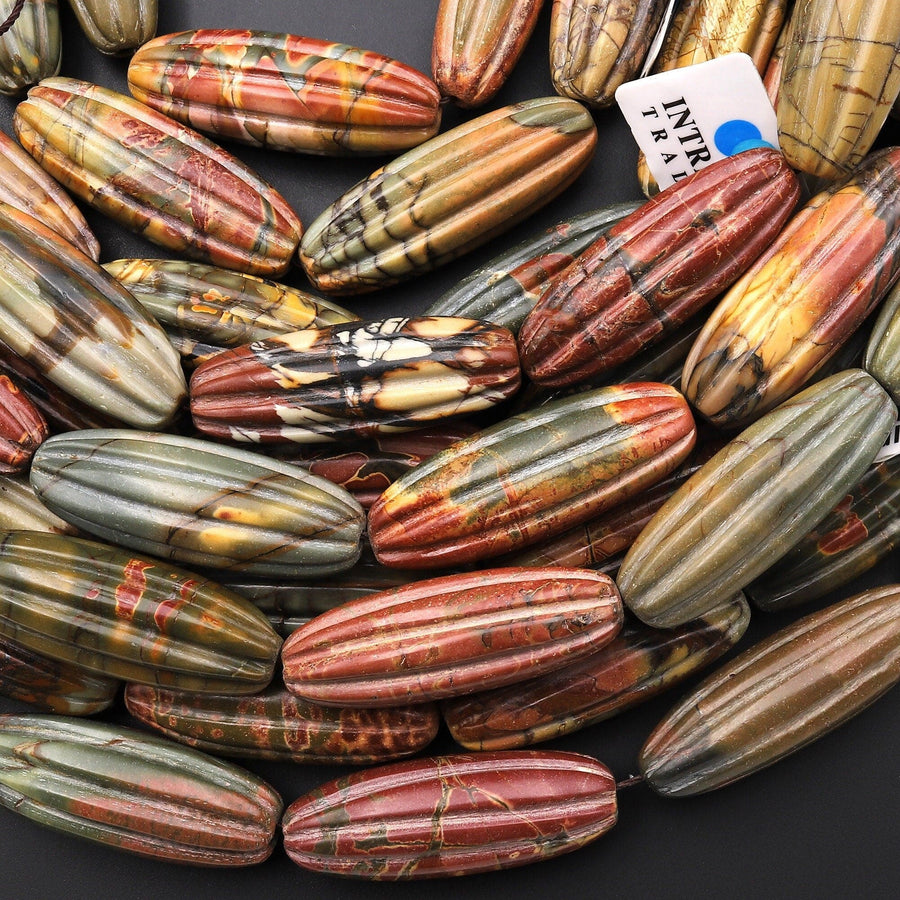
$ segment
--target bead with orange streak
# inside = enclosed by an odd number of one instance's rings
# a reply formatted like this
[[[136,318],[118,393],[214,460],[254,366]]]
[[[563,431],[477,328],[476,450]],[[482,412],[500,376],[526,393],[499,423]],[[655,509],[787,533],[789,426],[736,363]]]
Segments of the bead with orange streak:
[[[607,387],[549,403],[534,412],[513,416],[470,437],[433,456],[392,484],[369,510],[369,538],[377,558],[385,565],[412,568],[436,568],[484,559],[523,548],[571,528],[628,499],[666,476],[683,461],[695,443],[695,425],[683,397],[671,386],[647,382]]]
[[[685,364],[681,388],[694,408],[715,425],[728,429],[742,428],[798,391],[845,343],[887,292],[900,270],[900,148],[888,148],[873,154],[848,178],[817,194],[793,217],[774,243],[722,298],[698,336]]]
[[[432,70],[436,84],[444,95],[456,99],[462,106],[472,107],[487,103],[500,89],[522,53],[534,29],[544,0],[442,0],[438,8],[432,50]]]
[[[330,155],[400,152],[435,135],[440,123],[440,95],[435,84],[420,71],[381,54],[338,43],[302,36],[259,31],[202,29],[161,36],[145,44],[134,54],[128,69],[129,89],[138,100],[200,131],[220,137],[270,149]]]

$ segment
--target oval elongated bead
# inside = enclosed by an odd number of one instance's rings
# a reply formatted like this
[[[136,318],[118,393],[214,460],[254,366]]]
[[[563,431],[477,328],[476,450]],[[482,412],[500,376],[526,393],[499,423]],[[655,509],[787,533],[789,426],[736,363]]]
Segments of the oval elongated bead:
[[[191,367],[225,349],[305,328],[318,327],[355,320],[357,316],[330,301],[286,285],[249,275],[198,263],[161,259],[121,259],[104,264],[104,268],[129,290],[143,307],[161,324],[185,363]]]
[[[596,107],[604,107],[613,103],[615,91],[619,85],[636,77],[661,23],[665,5],[655,0],[628,0],[618,3],[607,3],[596,0],[553,0],[550,30],[550,67],[552,81],[557,92]]]
[[[378,289],[432,269],[482,245],[546,204],[572,183],[587,165],[596,146],[596,128],[590,115],[579,103],[558,98],[537,98],[486,113],[433,138],[377,170],[340,197],[309,226],[301,242],[300,259],[313,285],[322,291],[347,293]]]
[[[0,805],[56,830],[154,859],[209,866],[245,866],[263,861],[271,854],[282,806],[281,798],[268,784],[249,772],[191,749],[128,728],[97,722],[50,716],[33,715],[0,717]]]
[[[104,87],[69,78],[44,79],[15,110],[14,125],[19,141],[41,166],[84,202],[150,241],[189,258],[265,277],[283,275],[289,268],[302,231],[300,221],[281,195],[238,159],[200,135],[136,101]]]
[[[900,7],[892,0],[875,0],[837,4],[829,0],[799,0],[791,13],[791,38],[785,47],[776,106],[780,144],[793,167],[822,178],[836,178],[856,167],[871,148],[900,90]]]
[[[35,450],[48,435],[48,427],[43,417],[27,396],[14,381],[5,375],[0,375],[0,474],[16,474],[27,470]]]
[[[615,781],[607,768],[591,757],[565,752],[518,751],[426,758],[360,771],[326,784],[291,803],[282,821],[285,848],[290,858],[302,867],[322,872],[375,880],[390,880],[450,876],[500,869],[549,858],[576,849],[607,832],[615,823],[617,816]]]
[[[138,427],[163,427],[173,419],[187,391],[180,361],[159,325],[138,305],[132,296],[96,263],[38,221],[12,207],[0,204],[0,340],[61,390],[99,413]]]
[[[44,78],[55,75],[59,70],[61,63],[61,40],[58,5],[57,0],[26,0],[15,21],[7,32],[0,37],[0,94],[14,95]],[[14,3],[4,3],[1,14],[4,19],[13,11]]]
[[[603,571],[613,577],[627,551],[645,525],[669,497],[721,447],[722,442],[705,442],[697,446],[681,465],[665,477],[626,501],[570,530],[562,532],[546,541],[531,546],[503,560],[503,564],[533,566],[553,565],[581,567]]]
[[[738,643],[750,621],[750,609],[741,597],[710,612],[704,617],[668,631],[628,623],[614,640],[582,660],[537,677],[499,689],[446,700],[442,705],[443,718],[456,742],[471,750],[496,750],[513,749],[560,737],[611,717],[654,696],[703,669]]]
[[[732,783],[792,753],[848,720],[900,680],[900,586],[890,585],[865,591],[797,621],[749,649],[708,677],[665,716],[644,744],[639,759],[640,770],[652,788],[665,796],[692,796]]]
[[[4,638],[0,638],[0,695],[31,704],[46,712],[75,716],[96,714],[111,706],[118,692],[120,681],[89,672],[78,666],[52,660]]]
[[[736,436],[694,475],[661,507],[631,546],[616,578],[625,604],[645,623],[659,627],[674,627],[702,615],[745,586],[787,553],[846,493],[866,471],[896,421],[896,407],[873,378],[860,370],[848,370],[819,382],[784,403]]]
[[[262,613],[245,600],[211,582],[157,560],[141,558],[97,542],[39,532],[13,531],[0,534],[0,634],[42,655],[119,679],[208,692],[252,693],[269,685],[281,642]]]
[[[565,664],[610,641],[622,626],[622,606],[614,583],[606,576],[593,571],[547,568],[494,569],[421,581],[356,600],[317,616],[286,639],[282,654],[285,684],[296,695],[328,705],[385,706],[424,702],[507,684]]]
[[[549,386],[569,385],[612,369],[688,319],[732,284],[774,240],[799,198],[799,183],[781,154],[770,148],[759,148],[725,158],[689,176],[643,205],[610,229],[554,279],[521,326],[519,340],[523,369],[532,381]]]
[[[669,386],[652,383],[637,383],[604,388],[549,403],[535,411],[508,418],[437,454],[392,484],[373,505],[369,514],[369,538],[377,558],[386,565],[415,568],[448,566],[512,552],[570,528],[627,499],[661,479],[680,464],[694,446],[695,428],[689,409],[680,394]]]
[[[426,315],[461,316],[486,320],[503,326],[515,333],[552,278],[568,265],[605,230],[636,209],[635,203],[620,203],[594,210],[561,223],[500,254],[462,280],[426,309]]]
[[[306,701],[290,693],[281,685],[274,685],[259,694],[241,697],[229,694],[211,695],[166,690],[140,684],[128,684],[123,697],[129,713],[140,721],[157,729],[168,737],[214,755],[273,760],[298,764],[369,765],[411,755],[424,749],[437,735],[440,719],[436,706],[428,704],[377,709],[328,707]]]
[[[200,131],[222,138],[271,149],[329,155],[395,153],[415,146],[437,133],[441,119],[439,90],[429,78],[412,67],[384,55],[338,43],[302,36],[259,31],[201,29],[162,36],[144,44],[133,56],[128,69],[128,87],[136,99]]]
[[[449,317],[398,318],[307,329],[253,343],[219,354],[197,368],[190,381],[191,411],[196,428],[217,439],[258,443],[289,440],[303,443],[331,441],[345,437],[369,437],[384,431],[416,428],[443,418],[487,409],[515,393],[521,381],[515,339],[508,330],[482,321]]]
[[[851,176],[816,195],[793,217],[769,248],[721,299],[701,331],[685,363],[682,388],[690,403],[713,424],[726,428],[741,428],[797,391],[848,340],[887,291],[900,271],[900,148],[889,148],[872,154]]]
[[[158,433],[98,429],[58,435],[44,443],[42,456],[32,464],[31,483],[39,497],[50,509],[87,532],[108,541],[191,566],[208,566],[221,573],[227,570],[295,577],[327,574],[349,568],[359,555],[364,512],[345,490],[299,468],[256,454],[198,439]]]
[[[0,477],[0,531],[13,530],[31,530],[62,534],[74,534],[78,531],[74,526],[52,513],[37,497],[27,478],[28,477]]]
[[[874,464],[829,513],[780,560],[747,587],[746,592],[755,607],[765,611],[780,610],[818,599],[848,583],[874,566],[900,544],[900,455]]]
[[[37,219],[95,260],[99,258],[100,249],[97,240],[79,209],[64,190],[13,140],[4,133],[0,131],[0,202],[8,204]]]
[[[534,29],[544,0],[441,0],[438,7],[432,47],[432,71],[434,79],[443,95],[455,99],[464,107],[479,106],[489,101],[503,85],[522,53]]]
[[[105,54],[121,54],[138,47],[151,39],[156,34],[158,14],[158,0],[69,0],[84,33],[96,48]]]

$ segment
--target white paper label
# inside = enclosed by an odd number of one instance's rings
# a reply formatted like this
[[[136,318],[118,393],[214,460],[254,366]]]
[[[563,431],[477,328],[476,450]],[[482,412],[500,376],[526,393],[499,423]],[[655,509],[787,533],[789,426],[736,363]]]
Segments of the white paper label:
[[[778,147],[776,115],[753,61],[747,54],[735,53],[702,63],[672,70],[622,84],[616,91],[616,100],[640,148],[645,155],[649,169],[662,189],[715,161],[753,147],[764,146]]]
[[[898,420],[891,432],[888,436],[883,446],[874,459],[873,464],[885,461],[892,458],[900,453],[900,420]]]

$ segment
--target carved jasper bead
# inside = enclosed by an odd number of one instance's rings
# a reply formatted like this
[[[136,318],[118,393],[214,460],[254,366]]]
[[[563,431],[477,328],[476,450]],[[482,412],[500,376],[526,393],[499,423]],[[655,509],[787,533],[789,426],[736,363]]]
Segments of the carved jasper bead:
[[[14,125],[19,141],[44,169],[82,200],[150,241],[192,259],[261,276],[280,276],[288,270],[302,233],[300,221],[281,195],[246,165],[199,134],[132,99],[101,86],[69,78],[44,79],[15,110]]]
[[[297,577],[325,575],[351,567],[359,555],[365,513],[345,490],[304,470],[258,454],[194,438],[119,429],[98,429],[57,435],[45,442],[41,456],[32,463],[31,482],[41,500],[52,510],[80,528],[105,540],[187,565],[211,567],[215,572],[242,571],[259,575]]]
[[[358,772],[326,784],[291,803],[282,821],[285,848],[290,858],[302,867],[322,872],[375,880],[391,880],[461,875],[511,867],[549,858],[574,850],[608,831],[617,822],[616,784],[609,770],[591,757],[559,751],[513,751],[418,759]]]
[[[104,268],[131,292],[139,302],[165,329],[173,345],[187,365],[194,366],[227,348],[309,327],[319,327],[355,320],[357,316],[332,302],[284,284],[201,263],[162,259],[121,259],[105,264]]]
[[[440,718],[436,706],[430,704],[376,709],[328,707],[303,700],[290,693],[280,684],[274,684],[261,693],[248,696],[195,694],[129,683],[123,696],[129,713],[140,721],[157,729],[168,737],[214,755],[273,760],[298,764],[369,765],[411,755],[424,749],[437,734]]]
[[[521,326],[519,340],[523,369],[534,382],[551,387],[572,384],[612,369],[687,320],[734,282],[772,242],[799,199],[799,183],[780,152],[762,147],[722,159],[680,181],[627,216],[583,252],[550,285]]]
[[[831,0],[801,0],[793,5],[790,41],[786,43],[777,96],[778,140],[792,166],[817,177],[833,179],[852,170],[869,152],[900,90],[900,7],[892,0],[868,0],[837,4]]]
[[[433,568],[471,562],[523,548],[575,526],[626,500],[663,478],[683,461],[695,443],[695,425],[683,397],[670,386],[646,382],[608,387],[551,402],[534,411],[510,417],[442,451],[393,483],[369,510],[369,538],[377,558],[386,565],[413,568]]]
[[[99,244],[81,212],[65,191],[11,138],[0,131],[0,202],[6,203],[37,219],[97,261],[99,257]]]
[[[0,638],[0,695],[30,704],[46,712],[75,716],[96,714],[111,706],[118,692],[120,681],[92,673],[78,666],[50,659],[5,638]]]
[[[69,0],[84,33],[96,48],[105,54],[121,54],[138,47],[151,39],[156,34],[158,14],[158,0]]]
[[[190,383],[192,417],[197,429],[215,438],[256,443],[278,441],[314,442],[331,441],[345,436],[366,437],[385,431],[416,428],[448,416],[462,415],[492,407],[515,392],[521,382],[515,339],[508,330],[483,321],[445,317],[400,318],[301,330],[247,345],[215,356],[196,369]]]
[[[286,639],[282,654],[285,684],[292,693],[328,705],[387,706],[428,701],[507,684],[565,664],[610,641],[622,626],[622,606],[614,583],[606,576],[595,572],[548,567],[496,569],[430,579],[355,600],[317,616]]]
[[[595,0],[553,0],[551,18],[550,43],[550,61],[551,77],[557,92],[597,107],[612,105],[616,88],[621,84],[636,77],[661,23],[665,5],[655,0],[626,0],[614,4]]]
[[[891,395],[896,403],[900,403],[900,283],[895,282],[885,298],[878,311],[876,320],[868,337],[863,358],[862,367],[876,378]]]
[[[302,36],[259,31],[201,29],[162,36],[144,44],[133,56],[128,69],[129,90],[138,100],[200,131],[222,138],[271,149],[329,155],[400,152],[429,139],[437,132],[441,121],[439,89],[427,76],[409,66],[381,54],[338,43]]]
[[[793,218],[765,252],[719,301],[697,338],[685,364],[682,385],[686,397],[700,413],[719,428],[742,428],[801,388],[853,334],[891,286],[900,270],[900,219],[895,212],[900,201],[900,148],[887,148],[872,154],[848,177],[815,195]]]
[[[379,289],[437,267],[489,241],[554,198],[577,178],[592,157],[597,138],[596,127],[587,110],[576,102],[559,98],[537,98],[488,112],[435,137],[390,162],[346,192],[309,226],[300,247],[300,259],[313,285],[322,291],[348,293]]]
[[[750,620],[750,609],[742,597],[678,628],[665,631],[627,622],[621,633],[611,642],[585,658],[560,669],[509,686],[443,701],[442,712],[454,740],[471,750],[497,750],[518,748],[563,736],[613,716],[668,689],[707,666],[734,646],[745,632]]]
[[[146,857],[203,866],[244,866],[262,862],[272,853],[282,807],[281,798],[266,782],[234,765],[156,737],[116,725],[59,717],[33,715],[0,717],[0,805],[54,829]]]
[[[426,315],[461,316],[486,320],[503,326],[516,333],[525,317],[535,304],[553,277],[573,262],[575,257],[620,219],[635,210],[637,205],[633,203],[620,203],[597,209],[563,222],[498,255],[466,277],[427,308]]]
[[[43,417],[19,386],[6,375],[0,375],[0,474],[15,474],[27,470],[35,450],[48,435],[48,427]]]
[[[638,764],[652,789],[667,796],[692,796],[732,783],[782,758],[836,728],[879,697],[900,679],[900,588],[896,584],[867,590],[797,621],[749,649],[708,677],[682,700],[659,723],[642,748]]]
[[[473,107],[486,103],[497,93],[520,57],[537,22],[544,0],[441,0],[437,13],[432,49],[432,73],[441,93],[458,101],[462,106]]]
[[[61,39],[58,4],[57,0],[26,0],[11,28],[0,37],[0,94],[14,95],[44,78],[55,75],[59,70],[61,62]],[[14,4],[11,0],[0,7],[0,21],[4,20],[13,10]]]
[[[0,341],[68,395],[95,410],[96,419],[107,415],[136,427],[164,427],[174,418],[187,391],[180,362],[159,325],[136,302],[132,296],[95,262],[41,223],[12,207],[0,203]]]
[[[38,532],[13,531],[0,534],[0,634],[40,654],[115,678],[208,692],[252,693],[269,685],[281,642],[262,613],[240,597],[211,582],[157,560],[135,556],[95,541]]]
[[[785,402],[740,433],[679,488],[651,519],[629,550],[616,578],[625,604],[645,623],[659,627],[674,627],[706,613],[752,581],[784,555],[840,500],[870,465],[896,421],[896,407],[872,377],[860,370],[847,370],[817,383]]]

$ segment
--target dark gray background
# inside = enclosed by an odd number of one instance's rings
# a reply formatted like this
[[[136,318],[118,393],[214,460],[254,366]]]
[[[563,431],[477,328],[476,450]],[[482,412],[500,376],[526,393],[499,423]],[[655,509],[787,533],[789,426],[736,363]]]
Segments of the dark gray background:
[[[900,866],[895,823],[900,810],[900,692],[894,691],[840,730],[764,772],[705,797],[679,801],[658,798],[642,785],[621,792],[619,824],[599,842],[550,862],[482,876],[423,884],[374,885],[317,875],[295,867],[278,847],[269,862],[243,871],[193,869],[136,858],[51,832],[0,809],[0,897],[78,900],[97,897],[266,898],[310,897],[325,898],[414,897],[459,898],[640,897],[756,896],[896,897]],[[250,28],[302,34],[352,44],[390,55],[427,72],[437,0],[186,0],[162,2],[159,34],[195,27]],[[589,171],[567,193],[505,238],[441,271],[390,291],[342,301],[365,317],[420,311],[473,267],[526,236],[582,210],[625,199],[640,199],[634,169],[636,150],[617,110],[596,114],[601,141]],[[307,224],[343,191],[377,167],[379,160],[348,161],[264,153],[230,144],[230,149],[281,191]],[[592,754],[604,761],[620,779],[634,772],[637,753],[648,733],[681,692],[677,691],[636,710],[555,743],[554,747]],[[63,11],[64,58],[62,72],[124,91],[126,60],[103,57],[86,42],[67,6]],[[549,0],[526,54],[491,107],[552,93],[547,62]],[[343,771],[338,769],[252,765],[290,801]],[[167,255],[94,215],[88,214],[103,247],[103,262],[120,256]],[[768,617],[757,614],[742,648],[794,617]],[[896,558],[856,587],[896,578]],[[1,100],[2,127],[9,132],[13,102]],[[461,120],[462,114],[449,107],[445,114],[445,129]],[[0,700],[1,711],[24,711],[24,707]],[[435,748],[452,751],[452,741],[442,736]],[[285,281],[304,285],[297,271]]]

